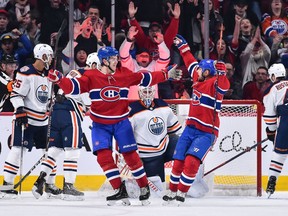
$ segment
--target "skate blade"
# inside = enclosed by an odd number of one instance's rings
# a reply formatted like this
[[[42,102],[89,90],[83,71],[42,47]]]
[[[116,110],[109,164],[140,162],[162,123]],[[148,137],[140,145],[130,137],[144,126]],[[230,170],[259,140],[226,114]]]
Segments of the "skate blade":
[[[83,196],[76,196],[65,194],[63,194],[62,199],[66,201],[84,201],[85,199],[85,197]]]
[[[17,198],[17,194],[10,194],[4,193],[0,193],[0,199],[16,199]]]
[[[116,200],[111,200],[107,201],[107,205],[110,206],[112,206],[116,204],[118,202],[116,201],[121,201],[122,203],[122,205],[127,206],[131,205],[131,204],[128,198],[122,198],[124,199]]]
[[[165,201],[161,204],[164,206],[177,206],[176,200],[174,199],[172,200],[166,200],[168,201],[164,200]]]
[[[269,199],[271,197],[272,193],[268,192],[267,198]]]
[[[150,203],[151,202],[147,199],[148,200],[141,200],[142,205],[145,206],[149,205]]]
[[[34,185],[32,188],[32,193],[35,198],[38,199],[42,196],[40,193],[36,192],[37,189]]]
[[[62,199],[62,194],[55,195],[51,193],[46,193],[46,198],[49,199]]]

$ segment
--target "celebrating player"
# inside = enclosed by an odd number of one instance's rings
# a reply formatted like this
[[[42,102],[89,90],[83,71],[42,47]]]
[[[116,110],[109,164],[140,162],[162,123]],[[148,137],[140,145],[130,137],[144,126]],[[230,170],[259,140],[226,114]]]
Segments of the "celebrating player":
[[[47,71],[52,61],[53,55],[53,50],[48,44],[37,44],[34,49],[34,54],[35,62],[31,65],[24,66],[17,72],[10,99],[15,109],[13,125],[12,142],[12,146],[4,165],[4,185],[13,185],[15,177],[21,165],[23,158],[23,153],[27,150],[31,151],[34,144],[37,149],[45,149],[46,147],[47,128],[48,122],[47,108],[49,104],[49,99],[51,92],[51,83],[47,78]],[[46,190],[55,195],[61,193],[61,190],[55,186],[54,181],[55,183],[56,165],[51,174],[47,185],[46,186]],[[15,190],[2,191],[2,197],[14,197],[19,193]]]
[[[112,138],[114,137],[118,144],[120,153],[122,153],[126,162],[130,168],[140,188],[140,194],[139,199],[143,205],[148,204],[148,200],[150,192],[146,175],[141,161],[136,151],[137,145],[133,133],[131,125],[128,119],[129,110],[128,109],[128,88],[132,85],[140,85],[144,86],[153,85],[166,80],[168,78],[180,78],[177,73],[174,66],[171,70],[166,70],[150,73],[134,73],[128,69],[123,67],[117,68],[118,60],[118,52],[115,48],[109,47],[105,47],[98,50],[98,55],[101,65],[101,69],[90,70],[85,72],[82,77],[73,79],[63,78],[59,71],[49,72],[49,79],[53,82],[57,83],[63,90],[65,94],[76,94],[88,92],[92,102],[90,112],[90,116],[93,122],[92,129],[92,135],[93,151],[97,156],[97,160],[116,193],[107,197],[108,204],[112,205],[118,200],[122,200],[125,205],[130,205],[125,185],[121,180],[119,170],[116,165],[112,156]]]
[[[80,95],[64,95],[62,90],[59,89],[53,109],[51,123],[51,132],[49,141],[48,158],[42,162],[40,175],[34,184],[32,191],[34,197],[38,199],[43,194],[44,188],[44,184],[46,181],[48,176],[52,171],[60,154],[65,150],[65,157],[63,166],[64,170],[63,200],[84,200],[84,193],[77,190],[74,186],[76,178],[78,157],[80,156],[80,151],[82,147],[82,134],[81,122],[88,107],[91,103],[87,92]],[[95,69],[99,63],[97,53],[91,53],[87,58],[86,62],[87,66],[86,69],[72,70],[65,76],[70,78],[77,77],[81,77],[85,70]]]
[[[266,131],[268,139],[274,143],[274,148],[270,165],[269,170],[269,180],[267,186],[266,191],[269,197],[274,193],[277,179],[281,172],[288,153],[288,148],[287,141],[288,137],[287,130],[288,126],[287,122],[288,118],[288,99],[287,94],[288,86],[288,82],[285,78],[286,74],[286,69],[282,63],[276,63],[271,65],[268,71],[270,79],[273,83],[267,91],[267,95],[264,95],[263,101],[265,108],[263,118],[267,126]],[[278,128],[276,127],[278,122]]]
[[[174,40],[174,44],[176,45],[193,80],[193,93],[188,116],[185,128],[177,143],[174,155],[174,162],[170,176],[169,193],[163,197],[163,200],[168,202],[176,199],[180,203],[185,201],[185,195],[194,181],[197,172],[200,165],[216,140],[220,124],[218,114],[221,108],[221,104],[225,93],[229,88],[229,81],[226,77],[226,68],[224,63],[208,59],[204,59],[199,64],[191,53],[188,45],[186,41],[181,35],[177,35]]]

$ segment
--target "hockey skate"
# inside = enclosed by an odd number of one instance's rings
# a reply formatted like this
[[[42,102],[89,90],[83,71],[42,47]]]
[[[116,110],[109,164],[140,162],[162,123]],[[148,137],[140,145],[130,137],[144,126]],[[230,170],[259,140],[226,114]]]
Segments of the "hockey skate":
[[[44,187],[45,181],[46,183],[45,177],[47,174],[45,172],[41,171],[39,176],[35,183],[34,182],[34,186],[32,188],[32,193],[35,198],[38,199],[43,195]]]
[[[274,176],[270,176],[269,179],[266,190],[267,195],[268,193],[268,198],[270,198],[270,196],[274,193],[276,184],[276,177]]]
[[[1,190],[0,192],[0,196],[1,200],[3,198],[11,199],[15,199],[17,197],[18,193],[19,192],[13,189],[10,190]],[[5,181],[4,180],[3,185],[12,185],[14,184],[10,184]]]
[[[178,206],[179,206],[185,202],[185,199],[186,193],[182,192],[178,190],[177,194],[175,198]]]
[[[59,188],[54,184],[49,184],[45,183],[45,191],[47,195],[48,200],[50,198],[61,198],[62,190]]]
[[[170,190],[169,190],[168,194],[163,196],[163,198],[162,198],[165,202],[164,201],[163,205],[167,205],[171,203],[170,202],[174,201],[176,198],[176,192],[174,192]]]
[[[84,193],[80,191],[77,190],[72,183],[70,183],[64,182],[63,193],[63,200],[72,201],[83,201],[84,199]]]
[[[115,194],[110,196],[109,195],[106,199],[108,207],[109,206],[115,205],[116,201],[121,200],[123,205],[127,206],[131,204],[128,198],[129,197],[126,189],[125,183],[124,180],[120,186],[120,188],[115,190]]]
[[[148,184],[146,187],[144,187],[140,188],[140,193],[139,200],[141,201],[142,205],[149,205],[150,203],[148,199],[149,199],[150,195],[150,189]]]

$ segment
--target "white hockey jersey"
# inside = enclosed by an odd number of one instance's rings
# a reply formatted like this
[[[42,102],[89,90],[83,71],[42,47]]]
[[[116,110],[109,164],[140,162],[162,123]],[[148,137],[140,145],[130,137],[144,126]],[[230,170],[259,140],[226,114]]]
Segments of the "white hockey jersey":
[[[17,73],[13,87],[13,91],[11,93],[10,100],[16,110],[19,107],[24,107],[24,109],[27,113],[28,119],[28,123],[35,126],[43,126],[48,124],[48,115],[47,111],[49,103],[49,99],[51,94],[52,83],[48,80],[47,75],[47,70],[40,72],[35,69],[33,65],[23,66]]]
[[[277,128],[277,106],[288,103],[288,80],[282,80],[279,82],[273,83],[273,84],[267,91],[263,98],[263,102],[265,107],[265,112],[264,110],[263,118],[270,131],[275,131]]]
[[[133,129],[139,152],[141,158],[153,157],[161,155],[166,151],[169,141],[169,135],[167,134],[175,133],[178,135],[182,133],[181,126],[176,115],[174,114],[172,110],[167,104],[167,103],[160,99],[154,99],[153,103],[153,107],[147,108],[143,106],[141,101],[137,101],[130,104],[131,111],[130,109],[129,119],[131,123]]]

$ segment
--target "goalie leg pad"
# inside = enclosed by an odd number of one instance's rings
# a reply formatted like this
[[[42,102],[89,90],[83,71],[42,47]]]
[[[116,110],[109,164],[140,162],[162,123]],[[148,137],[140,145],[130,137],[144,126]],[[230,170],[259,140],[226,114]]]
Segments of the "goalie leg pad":
[[[187,192],[194,181],[200,165],[200,160],[197,158],[191,155],[187,155],[185,159],[184,165],[184,169],[181,175],[180,180],[178,187],[178,191],[179,190],[182,192],[187,193]]]
[[[148,182],[146,174],[144,169],[143,164],[137,152],[135,151],[130,151],[132,152],[127,152],[123,153],[123,156],[127,164],[130,168],[132,173],[138,184],[140,188],[146,187],[148,184]]]
[[[104,150],[98,150],[97,153],[97,161],[101,167],[106,176],[114,190],[119,189],[122,182],[121,183],[120,173],[118,168],[114,161],[113,157],[112,156],[112,150],[106,149],[102,149]]]

